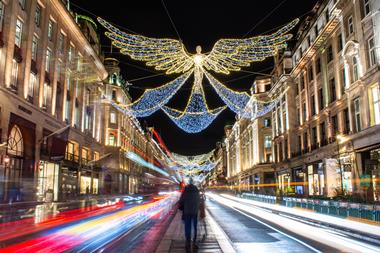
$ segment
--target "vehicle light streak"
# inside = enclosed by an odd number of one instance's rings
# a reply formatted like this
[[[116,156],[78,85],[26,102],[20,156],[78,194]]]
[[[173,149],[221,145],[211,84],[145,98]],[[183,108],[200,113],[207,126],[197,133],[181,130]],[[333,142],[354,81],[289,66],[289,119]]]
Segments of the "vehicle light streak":
[[[379,252],[379,248],[375,246],[357,241],[343,236],[335,232],[324,229],[284,217],[261,209],[253,206],[247,205],[246,202],[239,198],[222,195],[223,196],[207,193],[207,195],[219,203],[223,205],[227,206],[244,215],[259,222],[260,223],[285,235],[292,239],[296,239],[299,243],[301,241],[276,229],[266,223],[267,222],[277,225],[287,230],[313,241],[317,241],[335,248],[338,250],[345,252]],[[260,219],[254,218],[256,217],[260,217]],[[248,214],[254,215],[254,217]],[[302,243],[306,246],[304,242]]]
[[[165,210],[169,210],[178,198],[178,194],[171,195],[159,200],[133,207],[129,209],[117,211],[110,214],[106,214],[94,219],[75,224],[67,227],[56,230],[46,235],[9,246],[0,250],[0,252],[10,252],[14,253],[21,252],[60,252],[72,249],[77,252],[86,252],[95,250],[136,226],[141,223],[156,216]]]
[[[52,214],[47,216],[43,221],[37,222],[35,218],[31,218],[10,222],[0,224],[0,241],[3,241],[44,230],[79,220],[104,214],[120,209],[124,207],[124,202],[111,203],[113,204],[96,205],[70,210],[57,214]]]
[[[378,226],[345,219],[308,211],[300,209],[296,209],[283,206],[275,205],[261,202],[257,201],[239,198],[225,194],[221,194],[222,197],[235,201],[242,203],[245,203],[261,207],[267,208],[273,210],[295,215],[301,217],[318,221],[329,224],[343,227],[360,232],[377,236],[380,235],[380,227]]]

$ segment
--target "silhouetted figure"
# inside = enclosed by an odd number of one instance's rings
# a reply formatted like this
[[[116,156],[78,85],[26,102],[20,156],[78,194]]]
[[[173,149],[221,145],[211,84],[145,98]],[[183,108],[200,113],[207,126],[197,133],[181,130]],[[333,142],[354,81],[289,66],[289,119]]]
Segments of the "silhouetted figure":
[[[200,198],[198,189],[193,183],[192,177],[190,178],[189,183],[184,189],[184,190],[179,201],[179,209],[183,211],[182,218],[184,222],[185,228],[186,248],[190,248],[191,242],[191,231],[193,226],[194,231],[193,242],[195,247],[195,243],[197,235],[197,230],[198,214]]]

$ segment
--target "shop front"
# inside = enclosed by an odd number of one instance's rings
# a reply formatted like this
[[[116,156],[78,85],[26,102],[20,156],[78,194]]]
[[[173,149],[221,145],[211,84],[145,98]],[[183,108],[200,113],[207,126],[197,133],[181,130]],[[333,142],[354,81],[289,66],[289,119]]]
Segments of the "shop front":
[[[325,181],[324,166],[322,162],[318,162],[316,163],[307,165],[307,169],[308,189],[308,194],[312,196],[315,195],[324,195],[325,191]]]
[[[283,170],[285,171],[278,172],[277,181],[278,179],[278,189],[281,193],[286,194],[290,194],[294,193],[294,191],[291,186],[291,175],[289,170]]]
[[[305,185],[306,179],[306,175],[305,171],[303,167],[297,167],[292,169],[293,175],[293,180],[295,187],[295,193],[298,195],[304,195],[306,192]]]
[[[80,177],[80,194],[98,194],[99,192],[99,173],[88,171],[85,170],[81,172]]]
[[[61,196],[62,200],[66,200],[75,198],[78,194],[78,173],[77,168],[70,167],[66,166],[62,166],[61,171]]]
[[[59,196],[59,192],[60,164],[54,163],[47,161],[40,161],[39,164],[38,174],[37,187],[37,197],[39,201],[45,201],[47,202],[58,201]]]
[[[367,193],[367,199],[370,201],[380,202],[380,147],[377,147],[360,153],[363,171],[362,170],[362,177],[364,177],[363,174],[364,175],[368,177],[370,181],[368,187],[364,187]]]

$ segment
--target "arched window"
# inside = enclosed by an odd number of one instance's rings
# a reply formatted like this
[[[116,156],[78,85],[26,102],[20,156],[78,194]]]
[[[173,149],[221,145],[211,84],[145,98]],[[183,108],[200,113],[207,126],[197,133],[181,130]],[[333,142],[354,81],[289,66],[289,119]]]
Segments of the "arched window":
[[[8,154],[16,156],[23,156],[24,145],[23,144],[23,138],[20,130],[18,126],[16,125],[14,125],[10,132],[10,133],[8,137],[8,151],[7,149]]]

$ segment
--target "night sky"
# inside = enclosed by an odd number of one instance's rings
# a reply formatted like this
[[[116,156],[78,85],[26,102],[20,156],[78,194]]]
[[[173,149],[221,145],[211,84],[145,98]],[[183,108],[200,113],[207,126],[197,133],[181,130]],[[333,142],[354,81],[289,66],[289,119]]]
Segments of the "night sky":
[[[217,40],[221,38],[239,38],[253,36],[268,33],[298,17],[305,17],[318,0],[237,0],[231,1],[209,0],[194,0],[190,1],[178,0],[165,0],[165,4],[178,31],[179,35],[188,51],[193,54],[197,45],[202,45],[202,52],[209,52]],[[172,25],[161,0],[130,1],[120,0],[94,1],[84,0],[72,0],[72,9],[79,13],[95,18],[99,16],[116,25],[126,32],[132,32],[151,37],[178,39],[178,35]],[[234,113],[226,109],[206,130],[197,134],[187,134],[176,126],[163,112],[159,111],[149,117],[139,119],[144,125],[153,126],[161,135],[167,146],[171,151],[183,154],[190,155],[205,153],[214,148],[217,141],[222,141],[224,134],[224,125],[233,124],[235,117]],[[145,88],[161,86],[179,75],[167,76],[163,75],[139,80],[134,80],[162,73],[142,63],[135,61],[126,56],[119,54],[115,47],[111,54],[110,41],[102,36],[102,47],[105,55],[114,57],[120,60],[124,78],[134,84],[130,89],[130,94],[134,100],[140,96]],[[222,81],[234,90],[248,91],[256,77],[253,73],[239,72],[227,76],[213,73],[216,78]],[[189,97],[192,80],[189,80],[167,105],[182,110],[183,110]],[[207,100],[210,110],[223,105],[223,103],[205,79],[203,83]],[[248,68],[242,69],[247,71],[269,73],[273,63],[272,59],[268,59],[263,62],[253,64]],[[103,35],[103,31],[99,26],[99,30]],[[292,34],[296,34],[296,28]]]

